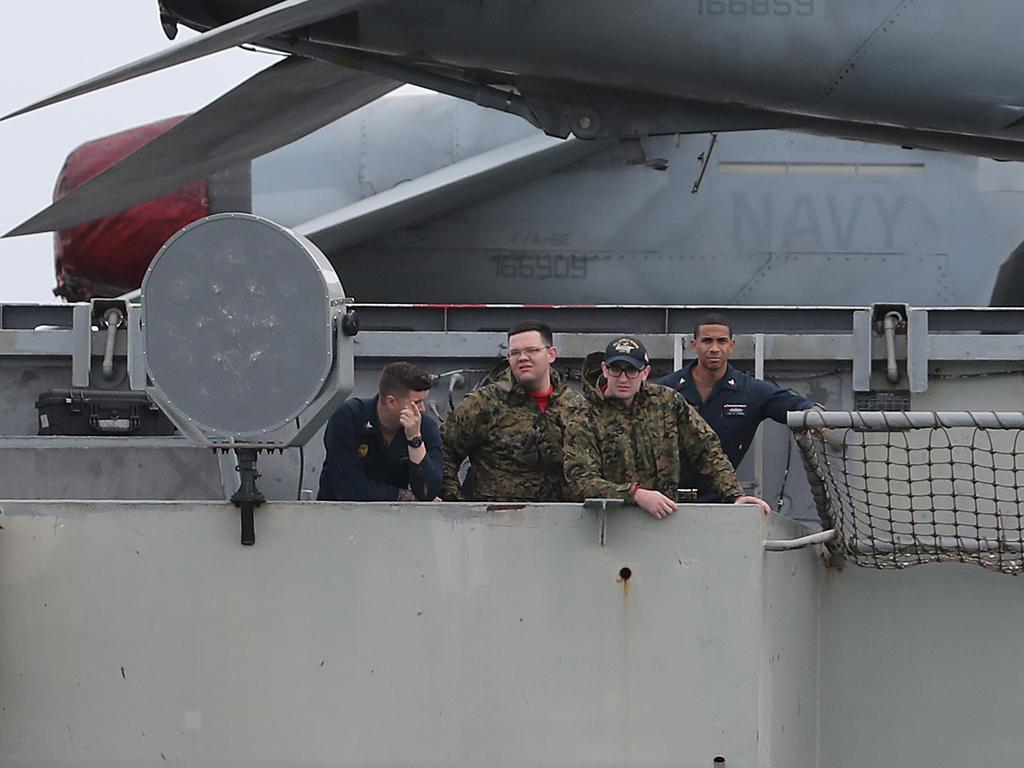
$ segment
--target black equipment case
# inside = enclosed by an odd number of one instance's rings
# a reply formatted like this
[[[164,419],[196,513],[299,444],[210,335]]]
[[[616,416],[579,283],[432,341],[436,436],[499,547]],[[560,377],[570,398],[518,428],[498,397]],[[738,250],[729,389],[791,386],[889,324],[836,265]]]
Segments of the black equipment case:
[[[38,414],[38,435],[55,435],[156,436],[175,435],[176,431],[169,419],[150,401],[145,392],[91,389],[73,389],[69,390],[53,390],[40,394],[36,402]]]

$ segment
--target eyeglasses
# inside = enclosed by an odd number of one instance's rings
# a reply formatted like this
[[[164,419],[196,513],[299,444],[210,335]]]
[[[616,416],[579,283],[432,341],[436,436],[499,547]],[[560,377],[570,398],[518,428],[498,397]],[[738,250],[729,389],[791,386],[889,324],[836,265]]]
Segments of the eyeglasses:
[[[610,367],[606,369],[606,371],[608,377],[618,378],[624,375],[629,379],[635,379],[639,377],[643,369],[638,369],[631,367]]]
[[[541,347],[531,347],[520,349],[512,349],[508,350],[507,357],[510,359],[514,359],[525,356],[528,357],[534,357],[546,349],[550,348],[550,345],[546,345]]]

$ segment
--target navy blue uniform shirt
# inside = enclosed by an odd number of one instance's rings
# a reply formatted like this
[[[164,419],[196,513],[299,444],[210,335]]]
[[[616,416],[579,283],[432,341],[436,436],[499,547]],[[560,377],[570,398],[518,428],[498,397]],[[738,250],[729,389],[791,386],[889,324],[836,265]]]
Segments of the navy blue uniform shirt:
[[[422,414],[421,434],[428,453],[418,465],[409,461],[405,434],[401,427],[390,445],[385,444],[377,414],[378,397],[365,399],[351,397],[331,416],[324,434],[326,457],[320,476],[318,500],[397,501],[403,489],[410,489],[419,501],[431,501],[440,494],[442,479],[442,445],[439,427],[428,414]]]
[[[657,383],[677,390],[690,402],[718,435],[724,450],[734,467],[738,467],[748,449],[761,422],[768,418],[786,424],[786,412],[805,410],[814,406],[813,402],[791,390],[783,389],[772,383],[749,376],[728,365],[725,374],[714,386],[706,402],[702,403],[691,371],[698,361],[692,361],[683,368],[659,379]],[[697,488],[699,501],[713,501],[717,496],[699,473],[685,466],[681,472],[680,487]]]

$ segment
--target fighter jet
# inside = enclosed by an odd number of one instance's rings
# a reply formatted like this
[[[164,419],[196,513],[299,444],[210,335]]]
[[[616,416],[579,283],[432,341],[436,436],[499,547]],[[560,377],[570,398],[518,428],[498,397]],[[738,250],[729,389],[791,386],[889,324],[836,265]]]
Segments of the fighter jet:
[[[336,265],[348,292],[361,302],[650,304],[841,305],[896,302],[927,306],[986,305],[997,285],[1016,302],[1019,292],[996,280],[1001,263],[1023,237],[1024,166],[946,153],[917,151],[775,131],[670,137],[620,141],[557,140],[540,134],[519,118],[445,96],[430,94],[383,98],[280,149],[215,171],[175,192],[124,212],[61,231],[57,238],[58,293],[72,300],[122,293],[136,287],[156,250],[175,230],[202,216],[228,210],[253,212],[297,229],[315,241]],[[57,186],[59,197],[134,149],[182,124],[179,118],[89,142],[70,155]]]
[[[875,0],[478,0],[161,0],[161,20],[170,36],[181,23],[205,34],[85,82],[12,114],[20,113],[247,42],[287,53],[288,58],[259,74],[169,133],[141,180],[117,184],[116,194],[102,186],[102,177],[12,231],[12,235],[71,226],[168,191],[207,172],[208,150],[229,143],[237,158],[265,153],[375,100],[401,82],[413,83],[513,114],[552,136],[599,140],[773,128],[1011,159],[1024,158],[1024,106],[1018,82],[1024,59],[1017,39],[1024,8],[994,0],[966,3]]]

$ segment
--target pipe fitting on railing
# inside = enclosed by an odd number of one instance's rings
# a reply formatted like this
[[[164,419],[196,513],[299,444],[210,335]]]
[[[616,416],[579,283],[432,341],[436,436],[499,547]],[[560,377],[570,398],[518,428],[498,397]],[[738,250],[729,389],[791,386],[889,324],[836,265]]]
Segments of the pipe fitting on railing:
[[[896,384],[899,380],[899,374],[896,357],[895,340],[896,330],[898,326],[903,320],[902,316],[899,312],[891,311],[886,313],[883,320],[883,330],[885,339],[887,364],[886,373],[888,381],[892,384]]]
[[[835,529],[829,529],[805,536],[790,540],[768,540],[764,541],[764,550],[773,552],[790,551],[803,548],[817,544],[829,542],[835,538],[837,534]]]
[[[113,359],[114,357],[114,348],[117,330],[124,318],[122,311],[114,307],[110,307],[104,314],[104,321],[106,325],[106,335],[105,350],[102,365],[102,376],[108,381],[113,379],[114,367]]]

